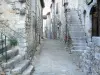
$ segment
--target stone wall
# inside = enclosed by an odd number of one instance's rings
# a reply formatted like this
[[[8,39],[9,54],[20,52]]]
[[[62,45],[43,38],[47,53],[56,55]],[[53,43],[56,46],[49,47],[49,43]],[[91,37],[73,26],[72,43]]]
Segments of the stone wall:
[[[55,0],[55,2],[52,2],[51,9],[51,14],[52,22],[52,26],[53,37],[54,39],[54,35],[57,39],[60,39],[64,41],[64,38],[66,30],[66,21],[64,7],[63,0]]]
[[[30,57],[34,56],[35,50],[36,52],[36,48],[40,43],[41,37],[43,36],[42,32],[43,33],[42,27],[43,29],[42,25],[43,26],[42,12],[43,8],[42,8],[40,0],[26,0],[26,32],[27,36],[26,36],[28,44],[27,49],[28,49],[27,53],[28,51],[29,57]]]
[[[16,38],[17,38],[20,48],[21,47],[25,48],[26,46],[26,41],[24,37],[25,37],[25,11],[22,12],[24,13],[22,16],[21,11],[25,9],[25,2],[23,3],[21,3],[17,0],[2,0],[0,3],[0,9],[1,11],[0,20],[5,21],[6,21],[6,24],[2,25],[5,27],[5,32],[6,32],[8,33],[5,35],[9,37],[12,36]],[[11,34],[13,35],[7,35],[7,34]]]

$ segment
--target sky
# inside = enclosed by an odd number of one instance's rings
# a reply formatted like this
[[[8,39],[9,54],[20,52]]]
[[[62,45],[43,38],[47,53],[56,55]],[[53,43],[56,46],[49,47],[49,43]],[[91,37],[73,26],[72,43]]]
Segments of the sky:
[[[43,11],[43,15],[46,15],[48,11],[49,13],[50,10],[51,0],[44,0],[45,4],[45,7]]]

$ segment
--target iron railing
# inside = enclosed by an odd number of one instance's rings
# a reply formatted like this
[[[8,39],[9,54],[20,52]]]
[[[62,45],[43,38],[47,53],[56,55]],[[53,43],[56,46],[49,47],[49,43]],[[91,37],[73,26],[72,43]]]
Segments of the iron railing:
[[[1,35],[0,46],[1,46],[0,51],[0,55],[2,55],[6,60],[7,63],[7,57],[8,45],[9,45],[10,48],[10,44],[8,44],[8,38],[9,39],[11,39],[11,37],[16,38],[26,39],[25,38],[25,37],[14,30],[10,28],[7,24],[7,21],[0,21],[0,31]]]
[[[8,45],[7,40],[7,36],[2,33],[1,33],[0,46],[0,53],[6,60],[7,63],[7,45],[8,47],[7,43]]]

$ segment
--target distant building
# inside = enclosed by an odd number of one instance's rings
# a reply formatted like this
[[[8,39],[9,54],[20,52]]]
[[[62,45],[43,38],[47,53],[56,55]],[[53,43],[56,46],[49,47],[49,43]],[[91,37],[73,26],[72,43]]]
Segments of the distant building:
[[[46,28],[47,38],[50,39],[52,38],[52,26],[51,19],[51,15],[49,11],[47,14],[46,24]]]

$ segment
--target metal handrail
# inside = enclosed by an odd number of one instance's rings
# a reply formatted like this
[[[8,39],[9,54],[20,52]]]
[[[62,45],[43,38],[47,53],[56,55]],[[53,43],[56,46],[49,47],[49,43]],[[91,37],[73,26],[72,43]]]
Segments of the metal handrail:
[[[0,55],[1,53],[2,55],[6,60],[7,63],[7,36],[1,33],[1,46],[0,51],[1,49],[0,53],[1,51]],[[4,35],[4,39],[3,37]],[[4,53],[5,53],[5,54],[4,55]]]
[[[22,35],[21,35],[17,32],[8,26],[7,27],[7,22],[1,21],[0,22],[1,25],[0,26],[1,40],[4,40],[4,42],[1,42],[2,48],[2,54],[1,52],[2,56],[4,56],[6,60],[7,63],[7,37],[9,39],[13,37],[13,38],[17,38],[15,37],[20,38],[26,38]],[[4,35],[4,39],[3,37]],[[5,52],[5,56],[4,55]],[[5,51],[4,50],[5,48]]]

